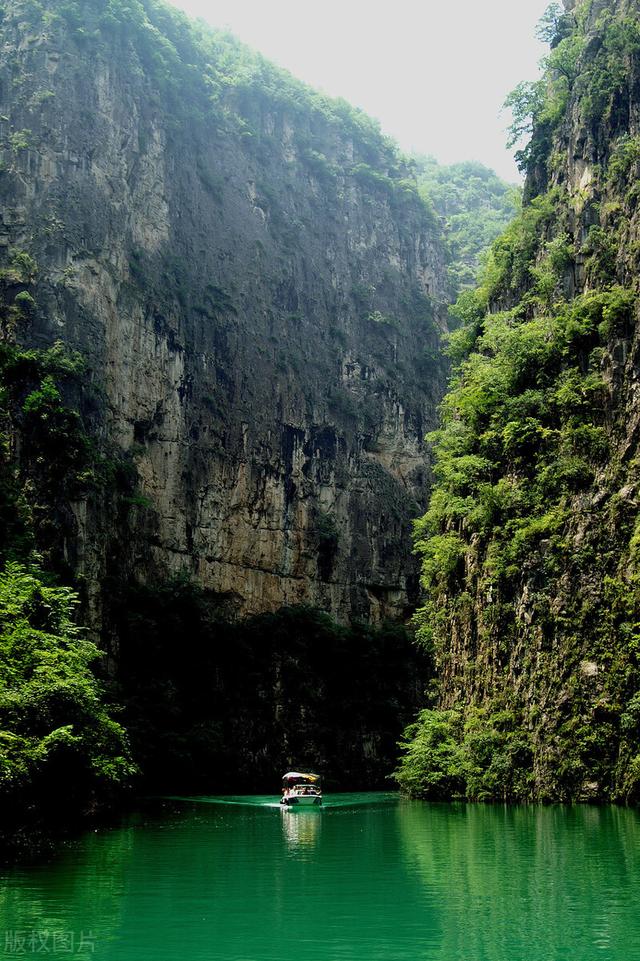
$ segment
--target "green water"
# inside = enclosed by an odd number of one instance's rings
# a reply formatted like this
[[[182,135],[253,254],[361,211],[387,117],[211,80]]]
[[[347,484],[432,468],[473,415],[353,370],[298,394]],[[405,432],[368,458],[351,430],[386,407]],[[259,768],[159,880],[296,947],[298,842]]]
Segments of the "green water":
[[[352,795],[331,797],[323,810],[285,811],[264,798],[184,801],[165,813],[131,819],[125,826],[88,835],[66,847],[51,864],[9,870],[0,876],[0,957],[50,955],[124,961],[342,961],[369,959],[400,961],[636,961],[640,958],[640,815],[634,811],[611,808],[511,808],[474,805],[433,805],[402,801],[390,795]]]

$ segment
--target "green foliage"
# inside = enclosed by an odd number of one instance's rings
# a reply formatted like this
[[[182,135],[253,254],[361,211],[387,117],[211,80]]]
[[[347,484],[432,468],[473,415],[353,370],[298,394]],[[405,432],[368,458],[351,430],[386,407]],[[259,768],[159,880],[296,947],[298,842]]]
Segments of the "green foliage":
[[[519,169],[525,173],[533,170],[540,160],[546,159],[552,131],[559,120],[566,100],[561,91],[556,91],[553,85],[547,85],[543,79],[533,82],[521,82],[506,98],[504,106],[512,116],[507,143],[509,149],[520,144],[524,145],[514,154]]]
[[[376,310],[367,315],[367,320],[374,324],[385,325],[391,327],[397,326],[397,322],[393,318],[383,314],[378,310]]]
[[[46,351],[22,350],[5,343],[0,346],[0,384],[3,390],[5,430],[20,438],[20,466],[10,456],[2,466],[6,489],[24,490],[22,497],[15,493],[19,503],[29,499],[28,525],[45,554],[54,549],[61,532],[56,526],[57,511],[64,511],[64,503],[69,499],[76,499],[99,482],[99,458],[86,432],[79,413],[65,402],[62,389],[67,389],[82,369],[82,363],[77,355],[69,354],[58,344]],[[13,510],[9,496],[8,513]]]
[[[169,116],[184,116],[214,124],[217,132],[242,137],[259,151],[264,143],[263,119],[266,111],[278,115],[286,111],[295,122],[301,159],[316,176],[331,186],[336,178],[333,163],[318,144],[327,142],[325,135],[314,139],[323,126],[335,142],[348,139],[353,143],[355,175],[377,189],[393,188],[393,180],[407,178],[406,166],[393,142],[382,134],[378,123],[343,100],[330,98],[311,89],[246,46],[226,31],[210,29],[203,21],[193,21],[163,0],[64,0],[49,18],[49,30],[63,30],[77,45],[82,56],[98,53],[112,60],[115,46],[127,51],[132,60],[131,68],[144,72]]]
[[[432,800],[447,800],[464,794],[465,783],[460,761],[460,730],[462,726],[462,715],[456,711],[444,711],[424,710],[419,714],[417,722],[407,727],[399,745],[404,753],[400,768],[394,775],[402,790],[413,797],[420,797]]]
[[[37,274],[37,265],[35,261],[26,251],[14,248],[10,252],[9,258],[10,266],[10,274],[4,274],[4,278],[15,281],[19,283],[29,284],[34,282]]]
[[[537,25],[536,34],[537,38],[542,42],[550,45],[556,42],[565,24],[567,19],[561,3],[553,2],[548,6]]]
[[[637,165],[640,160],[640,137],[635,137],[625,134],[617,140],[611,151],[607,168],[607,179],[609,186],[617,186],[628,177],[630,173]]]
[[[575,252],[567,235],[559,235],[544,245],[543,256],[530,269],[530,273],[535,282],[534,291],[545,305],[552,306],[555,301],[562,299],[564,292],[563,287],[565,278],[572,269],[575,257]]]
[[[24,349],[0,339],[0,803],[3,809],[0,846],[33,849],[41,834],[59,822],[67,826],[76,818],[110,799],[128,781],[133,770],[124,731],[116,721],[90,668],[100,655],[75,623],[78,596],[44,571],[43,566],[72,576],[62,552],[68,532],[68,503],[95,488],[102,474],[114,482],[114,474],[89,441],[80,415],[64,398],[72,396],[84,367],[82,359],[58,342],[46,350]],[[23,256],[18,265],[31,274],[32,262]]]
[[[513,115],[512,144],[532,136],[518,158],[529,174],[523,210],[491,247],[478,288],[461,296],[451,312],[460,325],[449,338],[448,349],[454,368],[439,430],[433,436],[436,481],[426,515],[416,524],[416,550],[421,556],[425,604],[416,617],[419,640],[432,655],[441,678],[441,704],[457,711],[426,711],[406,733],[398,778],[403,789],[417,796],[459,795],[478,798],[640,801],[640,731],[637,706],[640,689],[640,532],[634,495],[640,480],[640,465],[618,413],[627,386],[621,362],[634,340],[638,311],[633,216],[637,199],[632,183],[638,167],[638,145],[628,129],[629,78],[634,76],[640,56],[640,20],[625,7],[601,10],[594,28],[591,4],[578,4],[571,16],[551,8],[542,29],[552,46],[541,81],[518,87],[509,100]],[[587,188],[566,187],[565,132],[555,137],[570,104],[572,122],[584,121],[602,162],[590,166]],[[552,175],[560,186],[545,189]]]
[[[25,290],[18,293],[14,299],[14,304],[23,310],[30,311],[36,307],[36,302],[32,295],[27,291]]]
[[[504,105],[511,113],[512,120],[509,128],[508,147],[522,145],[516,154],[516,160],[522,172],[532,172],[537,165],[547,163],[551,137],[564,115],[569,98],[579,74],[582,56],[586,43],[586,35],[571,15],[563,13],[559,5],[554,3],[548,7],[539,24],[538,36],[551,45],[551,53],[542,61],[543,75],[538,81],[520,83],[508,96]]]
[[[386,175],[366,164],[361,163],[354,166],[352,170],[352,175],[354,179],[366,187],[371,187],[391,196],[393,193],[394,185],[392,179]]]
[[[325,182],[332,183],[337,178],[338,168],[330,162],[324,154],[309,147],[302,155],[304,161],[315,177]]]
[[[637,16],[622,8],[614,10],[606,8],[599,13],[595,26],[599,42],[589,44],[588,30],[593,30],[593,24],[589,24],[590,4],[579,4],[574,14],[563,14],[557,4],[552,4],[540,23],[540,36],[551,44],[552,49],[542,63],[543,75],[537,82],[519,84],[504,103],[513,115],[508,146],[524,145],[515,155],[521,170],[531,173],[538,168],[548,168],[551,160],[551,138],[565,114],[570,98],[579,102],[581,114],[587,123],[612,123],[611,133],[630,140],[628,130],[618,128],[617,109],[627,90],[630,65],[640,54],[640,22]],[[621,166],[633,162],[633,147],[622,147],[619,159],[614,160],[611,176],[616,177]]]
[[[630,15],[623,11],[604,10],[598,19],[597,28],[600,34],[601,42],[595,55],[589,59],[581,73],[578,91],[583,109],[587,120],[599,122],[608,121],[615,109],[617,99],[627,87],[628,77],[628,63],[638,56],[640,49],[640,24],[636,15]]]
[[[442,587],[448,583],[451,577],[459,572],[459,566],[465,554],[465,544],[461,537],[453,531],[434,535],[425,540],[417,540],[416,551],[423,556],[423,576],[430,585],[436,584]],[[465,479],[473,474],[473,468],[479,467],[475,462],[471,465],[458,463],[459,477]],[[452,504],[448,506],[447,510],[457,509],[457,505]],[[468,470],[469,474],[464,473],[464,467]]]
[[[83,368],[81,358],[58,343],[46,350],[24,350],[6,341],[0,341],[0,526],[5,533],[0,542],[0,562],[7,557],[27,558],[36,544],[50,561],[49,550],[57,553],[62,532],[58,520],[67,498],[76,496],[95,480],[96,457],[77,412],[65,404],[61,390],[77,377]],[[20,461],[16,455],[16,449],[20,450]]]
[[[566,98],[573,87],[578,75],[578,65],[587,40],[578,33],[574,31],[560,40],[554,47],[544,63],[549,74],[555,83],[555,100],[554,111],[563,112],[567,102]],[[545,108],[549,109],[548,101]]]
[[[521,82],[510,92],[505,101],[504,107],[510,109],[512,117],[507,144],[509,149],[533,134],[534,123],[541,113],[545,102],[544,85],[542,81],[528,82]]]
[[[465,296],[460,312],[468,323],[454,334],[450,348],[458,364],[442,408],[442,426],[431,437],[436,456],[435,483],[428,511],[416,526],[416,550],[423,558],[422,579],[427,601],[417,616],[418,636],[442,668],[447,662],[451,632],[462,632],[472,616],[482,644],[495,643],[498,658],[508,657],[515,622],[511,603],[528,577],[550,586],[566,565],[572,499],[589,490],[597,471],[606,469],[610,442],[605,415],[607,390],[599,371],[603,349],[610,338],[630,329],[638,302],[634,290],[615,287],[585,294],[569,302],[536,297],[533,316],[519,308],[482,316],[483,290]],[[406,734],[398,779],[403,789],[419,796],[436,797],[439,789],[475,798],[545,796],[577,796],[596,765],[613,767],[611,750],[593,746],[615,742],[607,728],[587,725],[579,738],[571,727],[556,734],[556,746],[546,745],[549,754],[562,748],[574,761],[558,772],[556,784],[534,785],[531,769],[533,756],[542,749],[527,733],[523,705],[514,699],[498,726],[494,709],[484,702],[453,717],[427,711]],[[562,272],[571,253],[563,236],[542,245],[541,269],[528,268],[530,280],[538,289],[547,269]],[[505,261],[502,285],[525,267],[515,254],[527,248],[519,231],[496,245]],[[483,612],[473,611],[473,597],[501,598]],[[542,587],[539,622],[550,618]],[[495,282],[491,289],[495,297],[500,289]],[[583,562],[594,564],[588,552]]]
[[[104,704],[103,694],[90,667],[100,654],[96,647],[85,639],[73,619],[79,599],[69,588],[53,586],[38,567],[9,563],[0,573],[0,799],[5,815],[2,832],[10,830],[35,812],[40,804],[47,807],[39,813],[51,820],[83,812],[99,798],[124,784],[133,772],[126,735]]]
[[[501,233],[519,209],[520,201],[518,190],[500,179],[495,173],[479,163],[467,162],[447,166],[438,164],[433,157],[415,157],[419,191],[439,216],[446,221],[450,244],[450,256],[449,277],[452,289],[456,293],[475,284],[482,255]]]
[[[402,790],[411,796],[434,800],[464,797],[475,800],[501,799],[514,800],[524,795],[529,785],[532,750],[531,742],[509,710],[477,708],[466,713],[455,710],[423,710],[415,723],[407,728],[399,745],[403,754],[395,777]]]
[[[590,280],[593,285],[606,285],[614,282],[616,277],[616,259],[618,251],[618,244],[616,236],[610,231],[595,225],[590,227],[586,240],[583,246],[583,252],[586,256],[585,266]]]
[[[10,149],[15,156],[21,151],[29,148],[31,144],[31,130],[24,129],[10,133],[9,140]]]
[[[473,331],[473,350],[460,364],[442,408],[442,428],[430,437],[435,445],[437,483],[428,512],[418,530],[428,536],[417,541],[417,548],[425,557],[423,574],[427,590],[449,579],[465,550],[465,542],[472,532],[492,532],[492,566],[506,571],[519,560],[523,544],[548,533],[548,518],[559,516],[549,509],[554,502],[560,510],[564,497],[583,488],[590,482],[594,465],[603,461],[607,448],[599,413],[604,387],[597,370],[591,369],[591,359],[612,327],[630,316],[635,300],[634,292],[616,287],[608,292],[587,294],[569,304],[559,304],[551,315],[520,321],[510,312],[488,316],[480,332]],[[464,535],[449,528],[452,523],[463,524]]]
[[[511,223],[490,249],[480,283],[487,303],[493,300],[499,293],[503,295],[508,292],[519,296],[536,280],[533,271],[540,242],[555,217],[558,196],[556,191],[550,191],[533,199]]]

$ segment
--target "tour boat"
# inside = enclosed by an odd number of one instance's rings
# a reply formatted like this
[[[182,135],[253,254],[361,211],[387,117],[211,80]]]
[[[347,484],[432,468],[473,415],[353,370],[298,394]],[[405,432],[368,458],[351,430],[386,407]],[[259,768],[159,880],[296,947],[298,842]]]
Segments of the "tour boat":
[[[288,807],[315,806],[322,804],[321,780],[319,775],[312,773],[289,772],[283,776],[281,804]]]

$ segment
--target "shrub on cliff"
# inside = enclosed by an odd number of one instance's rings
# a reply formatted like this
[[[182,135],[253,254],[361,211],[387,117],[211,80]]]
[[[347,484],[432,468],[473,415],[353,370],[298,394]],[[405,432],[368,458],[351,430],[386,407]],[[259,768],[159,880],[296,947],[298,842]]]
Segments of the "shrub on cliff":
[[[476,162],[466,162],[442,166],[432,157],[417,156],[415,160],[419,192],[427,204],[433,208],[433,217],[443,218],[446,223],[450,249],[449,278],[453,294],[475,285],[482,258],[492,243],[503,231],[520,208],[520,190],[499,178],[493,171]]]
[[[100,651],[84,637],[72,618],[78,597],[69,588],[52,586],[38,568],[10,562],[0,574],[0,803],[4,812],[3,825],[11,824],[13,812],[23,824],[26,814],[37,804],[45,815],[75,814],[92,808],[98,798],[121,786],[133,772],[126,734],[105,705],[99,683],[90,668]]]
[[[475,800],[497,799],[512,800],[526,795],[529,786],[532,749],[528,738],[511,711],[476,708],[467,711],[466,716],[459,710],[423,710],[415,723],[407,727],[400,745],[403,755],[395,777],[402,790],[409,795],[433,800],[465,797]]]
[[[637,801],[640,791],[640,728],[636,709],[640,682],[640,597],[638,495],[640,484],[635,380],[638,337],[637,146],[631,124],[640,74],[640,17],[625,4],[584,3],[567,16],[554,4],[541,28],[553,42],[542,80],[520,86],[511,98],[514,140],[532,133],[532,140],[518,156],[528,175],[522,212],[491,247],[477,290],[464,293],[453,313],[462,323],[449,342],[454,371],[443,403],[440,429],[432,435],[435,482],[428,511],[416,525],[416,548],[423,558],[424,607],[417,613],[418,637],[432,654],[440,679],[440,708],[455,705],[459,716],[449,728],[445,774],[460,777],[467,798]],[[447,719],[442,711],[423,714],[407,733],[398,780],[412,794],[431,797],[434,780],[442,782],[442,752],[433,739]],[[588,178],[575,173],[582,161],[590,168]]]
[[[412,796],[435,800],[443,800],[464,795],[465,781],[462,769],[460,748],[461,716],[457,711],[422,710],[419,715],[417,722],[407,727],[400,745],[403,752],[401,764],[395,776],[403,791]]]

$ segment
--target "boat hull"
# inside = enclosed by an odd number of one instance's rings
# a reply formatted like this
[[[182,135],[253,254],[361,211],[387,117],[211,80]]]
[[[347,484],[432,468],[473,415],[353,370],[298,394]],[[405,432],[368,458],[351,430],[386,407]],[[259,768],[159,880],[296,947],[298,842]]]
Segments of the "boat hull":
[[[322,804],[322,797],[319,795],[303,795],[299,796],[283,797],[281,802],[284,806],[291,807],[303,807],[318,806]]]

